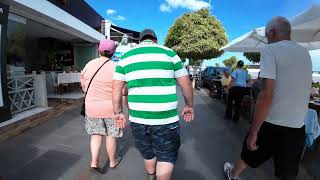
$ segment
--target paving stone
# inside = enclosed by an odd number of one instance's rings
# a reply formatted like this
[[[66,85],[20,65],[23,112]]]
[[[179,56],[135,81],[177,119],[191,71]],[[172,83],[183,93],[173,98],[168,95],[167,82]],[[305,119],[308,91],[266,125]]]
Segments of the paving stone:
[[[4,176],[6,180],[16,179],[45,180],[57,179],[58,180],[70,180],[74,179],[79,180],[126,180],[130,179],[135,180],[144,180],[146,176],[143,165],[143,160],[139,153],[134,146],[134,141],[130,129],[126,128],[124,133],[124,137],[118,141],[119,152],[124,158],[120,165],[114,171],[108,168],[108,159],[105,152],[105,144],[101,149],[100,164],[104,170],[104,174],[99,175],[91,174],[88,167],[91,159],[89,145],[90,136],[86,134],[83,118],[79,113],[79,109],[75,109],[65,112],[62,105],[60,108],[63,113],[61,116],[55,116],[45,123],[35,128],[7,141],[0,143],[0,174]],[[219,180],[224,179],[222,168],[224,161],[232,161],[239,157],[243,139],[245,137],[249,124],[247,120],[242,120],[237,124],[223,119],[224,109],[224,105],[220,102],[208,97],[203,91],[197,91],[195,98],[196,118],[194,122],[188,123],[181,121],[181,129],[182,143],[179,154],[179,158],[173,176],[173,180]],[[257,169],[250,169],[243,174],[242,180],[274,180],[272,162],[270,161]],[[298,180],[314,180],[302,169],[300,174]],[[182,109],[184,103],[179,103],[179,109]],[[181,92],[178,92],[182,101]],[[318,166],[312,165],[312,167],[320,167]]]
[[[12,179],[17,180],[26,179],[35,180],[37,179],[42,180],[56,180],[66,171],[75,163],[80,160],[81,156],[64,152],[50,150],[48,151],[24,166],[24,167],[17,172],[12,178]]]

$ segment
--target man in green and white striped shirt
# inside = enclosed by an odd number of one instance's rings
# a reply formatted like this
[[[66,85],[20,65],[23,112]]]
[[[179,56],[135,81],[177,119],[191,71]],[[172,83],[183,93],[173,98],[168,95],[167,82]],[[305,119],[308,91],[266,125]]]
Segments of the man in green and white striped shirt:
[[[180,132],[178,108],[178,98],[176,92],[176,83],[177,81],[182,89],[186,105],[182,112],[182,116],[187,122],[192,121],[194,116],[193,105],[193,90],[186,70],[183,66],[182,61],[176,53],[167,47],[157,44],[157,38],[153,30],[147,29],[141,32],[140,37],[141,43],[136,47],[125,53],[121,58],[114,74],[113,91],[113,104],[118,126],[125,127],[125,120],[122,111],[121,100],[123,87],[127,84],[128,89],[129,119],[136,146],[145,160],[145,165],[149,180],[155,178],[155,173],[158,180],[165,180],[170,179],[174,166],[176,162],[180,145]]]

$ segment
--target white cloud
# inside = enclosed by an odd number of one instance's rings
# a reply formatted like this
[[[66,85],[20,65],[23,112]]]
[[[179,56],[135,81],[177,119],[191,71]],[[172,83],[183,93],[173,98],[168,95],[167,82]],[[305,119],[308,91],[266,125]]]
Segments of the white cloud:
[[[172,9],[183,8],[195,11],[196,10],[198,10],[202,8],[207,8],[211,7],[210,3],[202,0],[165,0],[166,2],[161,4],[160,7],[161,12],[170,12]]]
[[[118,14],[116,10],[112,9],[108,9],[106,12],[110,19],[117,21],[123,21],[127,19],[123,16]]]
[[[124,16],[118,15],[113,19],[120,21],[124,21],[126,18]]]
[[[112,15],[116,13],[116,10],[112,9],[109,9],[105,12],[107,12],[107,15]]]
[[[171,7],[168,5],[164,3],[163,2],[160,6],[160,11],[163,12],[171,12]]]

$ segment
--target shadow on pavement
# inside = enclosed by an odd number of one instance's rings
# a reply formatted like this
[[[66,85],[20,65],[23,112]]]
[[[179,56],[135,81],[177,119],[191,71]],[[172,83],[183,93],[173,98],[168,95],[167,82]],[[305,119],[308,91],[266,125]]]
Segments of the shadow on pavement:
[[[179,154],[179,158],[176,166],[174,172],[172,179],[175,180],[205,180],[204,176],[199,173],[193,169],[187,169],[186,167],[186,163],[187,163],[185,158],[186,158],[184,154],[180,152]]]
[[[240,156],[243,141],[247,132],[249,129],[250,125],[247,119],[243,118],[237,123],[231,122],[233,121],[224,119],[225,105],[220,101],[212,99],[206,96],[201,96],[195,105],[196,118],[195,121],[190,124],[185,123],[181,123],[183,127],[182,136],[185,143],[192,142],[194,148],[198,157],[203,164],[212,171],[215,176],[222,179],[224,178],[223,171],[223,164],[227,161],[236,161]],[[273,163],[271,159],[262,166],[256,169],[249,169],[243,173],[242,179],[252,179],[267,180],[276,179],[274,176]],[[300,172],[298,179],[303,179],[303,174]],[[201,97],[201,101],[199,101]]]
[[[75,163],[81,158],[79,155],[67,153],[66,152],[54,151],[48,151],[39,157],[33,160],[28,164],[23,167],[16,175],[7,179],[17,179],[15,180],[28,179],[54,180],[59,179],[59,178],[63,173],[67,171],[69,167],[70,167]]]
[[[118,155],[122,157],[122,160],[124,160],[126,155],[130,148],[130,147],[134,146],[133,142],[133,138],[131,132],[131,130],[129,126],[128,125],[126,129],[125,127],[123,134],[123,137],[118,139],[117,141],[118,151]],[[109,158],[105,163],[103,167],[102,168],[102,173],[105,174],[108,172],[109,166]]]
[[[37,157],[38,154],[40,154],[39,149],[31,146],[27,145],[22,148],[17,148],[17,146],[7,146],[0,149],[0,162],[1,160],[0,167],[0,176],[1,176],[5,179],[9,179],[15,174],[19,172],[19,169],[23,168],[25,165],[33,159]]]

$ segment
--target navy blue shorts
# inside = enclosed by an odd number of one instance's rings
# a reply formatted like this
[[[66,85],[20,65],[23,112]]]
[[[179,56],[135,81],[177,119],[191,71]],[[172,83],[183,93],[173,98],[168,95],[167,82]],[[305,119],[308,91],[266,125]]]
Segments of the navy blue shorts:
[[[181,143],[180,136],[180,126],[178,122],[164,125],[146,125],[134,123],[129,124],[131,125],[132,133],[135,139],[135,146],[139,151],[143,158],[148,160],[156,157],[158,162],[168,162],[174,164],[176,163],[178,155],[178,151],[180,147]]]

